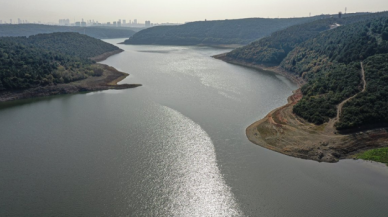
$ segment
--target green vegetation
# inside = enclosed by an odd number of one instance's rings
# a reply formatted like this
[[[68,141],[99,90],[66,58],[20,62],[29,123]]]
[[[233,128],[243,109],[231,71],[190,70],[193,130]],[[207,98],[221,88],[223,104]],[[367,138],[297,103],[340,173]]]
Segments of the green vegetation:
[[[266,36],[274,32],[288,27],[294,25],[307,22],[318,19],[320,17],[313,17],[309,18],[300,18],[274,19],[254,18],[233,20],[211,21],[207,21],[193,22],[177,26],[158,26],[140,31],[124,42],[126,44],[148,44],[171,45],[197,45],[201,44],[208,45],[244,44],[247,44],[253,41]]]
[[[388,17],[387,11],[382,13],[364,14],[352,14],[342,17],[341,19],[332,17],[321,19],[311,22],[293,26],[288,28],[274,33],[270,36],[254,42],[248,45],[233,51],[227,54],[228,57],[253,63],[260,64],[279,65],[289,53],[301,43],[317,36],[322,32],[338,27],[340,25],[347,25],[378,17]]]
[[[360,63],[353,63],[348,65],[342,64],[336,64],[327,68],[315,74],[318,77],[302,87],[302,92],[304,96],[294,107],[294,112],[308,121],[317,124],[321,124],[336,116],[337,112],[337,105],[344,100],[358,93],[361,89],[361,84]]]
[[[270,36],[254,42],[245,47],[239,48],[227,54],[227,56],[233,58],[249,62],[253,62],[259,64],[279,64],[286,57],[289,52],[295,48],[298,44],[307,40],[308,39],[318,35],[321,32],[330,29],[330,25],[331,25],[339,21],[341,19],[329,18],[327,19],[322,19],[312,22],[306,24],[302,24],[290,27],[284,30],[279,31],[274,33]]]
[[[274,33],[270,36],[228,53],[226,57],[250,63],[270,65],[279,65],[283,68],[308,82],[301,89],[304,96],[294,107],[294,112],[308,121],[319,125],[337,116],[337,105],[346,99],[359,93],[363,87],[361,76],[361,60],[364,64],[367,86],[365,92],[361,93],[344,105],[341,114],[340,119],[336,124],[337,129],[345,130],[376,125],[388,125],[388,114],[386,109],[388,105],[388,85],[387,81],[388,71],[387,59],[388,51],[388,12],[368,14],[360,14],[341,18],[326,18],[307,23],[294,26]]]
[[[131,36],[136,33],[136,29],[126,28],[120,28],[98,27],[86,27],[64,26],[54,26],[35,24],[24,24],[14,25],[4,24],[0,24],[0,37],[10,37],[29,36],[38,34],[60,32],[75,32],[99,39],[120,38],[127,38]]]
[[[294,108],[294,112],[307,120],[316,124],[321,124],[336,116],[336,107],[340,102],[361,91],[362,87],[360,61],[365,61],[367,67],[365,70],[367,78],[367,91],[344,105],[339,122],[337,123],[336,128],[341,130],[358,127],[373,123],[387,123],[387,115],[382,111],[377,112],[378,108],[373,109],[376,105],[384,106],[388,102],[386,97],[382,96],[384,88],[377,88],[383,81],[380,80],[386,72],[384,61],[384,55],[377,57],[376,55],[388,53],[388,41],[384,40],[382,36],[384,32],[388,31],[388,18],[379,18],[361,22],[321,33],[320,35],[303,43],[288,54],[281,64],[282,67],[310,82],[302,87],[303,98]],[[361,106],[369,109],[360,111]]]
[[[88,36],[76,33],[54,33],[50,34],[40,34],[28,37],[6,37],[0,38],[0,40],[5,41],[10,41],[15,42],[29,46],[29,45],[37,47],[54,52],[83,58],[87,58],[94,57],[106,52],[114,51],[118,49],[117,47],[111,44],[105,43],[98,39],[92,38]]]
[[[56,84],[59,83],[66,83],[77,80],[83,79],[89,76],[98,76],[102,74],[102,70],[92,65],[95,62],[88,59],[88,58],[119,49],[112,45],[90,37],[76,33],[55,33],[53,34],[43,34],[27,38],[23,37],[8,37],[0,38],[0,90],[15,90]]]
[[[379,148],[381,149],[376,149],[367,151],[356,155],[356,158],[366,160],[374,161],[384,163],[388,165],[388,148]]]
[[[343,106],[343,116],[342,114],[337,128],[342,129],[358,127],[365,125],[370,126],[376,126],[387,125],[388,121],[388,54],[383,54],[379,55],[375,55],[366,59],[364,62],[365,75],[367,84],[365,92],[361,93]]]

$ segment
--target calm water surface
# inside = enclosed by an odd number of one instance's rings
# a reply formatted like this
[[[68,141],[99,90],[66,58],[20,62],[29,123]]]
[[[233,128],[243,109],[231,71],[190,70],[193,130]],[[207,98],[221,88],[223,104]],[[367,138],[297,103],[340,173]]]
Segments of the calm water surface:
[[[286,103],[286,99],[296,87],[285,78],[266,72],[261,72],[225,63],[209,57],[228,50],[199,47],[137,46],[119,45],[126,51],[103,62],[131,74],[123,83],[140,83],[145,86],[135,89],[106,91],[91,93],[52,97],[5,104],[0,110],[0,216],[296,216],[388,216],[388,169],[384,165],[362,161],[346,160],[336,164],[320,163],[293,158],[270,151],[250,143],[245,137],[245,128],[253,122],[265,116],[269,111]],[[112,44],[123,40],[106,40]]]

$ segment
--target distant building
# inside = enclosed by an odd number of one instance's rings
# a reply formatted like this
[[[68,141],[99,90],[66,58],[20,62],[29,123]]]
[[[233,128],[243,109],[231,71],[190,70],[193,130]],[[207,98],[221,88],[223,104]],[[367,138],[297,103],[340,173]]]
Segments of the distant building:
[[[84,27],[86,27],[86,22],[81,22],[81,26]]]
[[[2,20],[0,20],[0,24],[2,24]]]
[[[121,27],[121,20],[118,20],[117,25],[119,27]]]
[[[70,25],[70,20],[68,19],[59,19],[59,25],[67,25],[65,26]]]
[[[134,19],[133,24],[136,25],[137,25],[137,19]]]
[[[113,23],[114,28],[115,27],[117,26],[117,22],[115,20]]]
[[[76,21],[75,26],[81,26],[81,22],[77,22]]]
[[[146,27],[150,27],[151,26],[151,22],[149,21],[145,21],[145,25]]]

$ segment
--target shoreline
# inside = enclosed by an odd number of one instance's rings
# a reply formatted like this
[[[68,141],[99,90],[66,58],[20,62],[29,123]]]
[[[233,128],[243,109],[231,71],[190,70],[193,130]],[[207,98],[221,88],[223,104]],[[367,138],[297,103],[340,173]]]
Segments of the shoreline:
[[[224,49],[235,49],[241,47],[246,46],[246,44],[202,44],[204,43],[196,44],[159,44],[141,43],[125,43],[125,41],[117,44],[132,45],[146,45],[163,46],[191,46],[206,47],[210,47]]]
[[[384,147],[388,147],[388,128],[383,127],[359,131],[346,134],[340,134],[334,127],[333,120],[321,125],[315,125],[304,120],[293,113],[293,107],[303,96],[299,88],[307,82],[276,66],[269,66],[259,65],[231,59],[224,54],[220,54],[212,57],[230,63],[256,69],[272,72],[286,77],[296,83],[299,87],[287,100],[287,104],[273,110],[263,118],[255,122],[246,128],[246,136],[252,143],[279,153],[298,158],[312,160],[322,162],[335,163],[342,159],[350,159],[354,158],[356,154],[367,150]]]
[[[23,90],[5,91],[0,92],[0,102],[6,102],[24,99],[34,98],[55,95],[72,94],[81,92],[85,92],[100,91],[112,89],[124,89],[135,88],[143,85],[140,84],[116,84],[125,79],[129,74],[119,71],[113,67],[99,63],[94,64],[94,65],[103,69],[103,74],[97,77],[91,76],[85,79],[71,82],[64,84],[57,84],[48,86],[31,88]],[[99,59],[101,61],[106,59],[109,57],[117,54],[123,52],[123,50],[119,50],[105,53],[96,57],[90,58],[95,61],[95,59]]]
[[[276,65],[272,66],[261,65],[250,63],[243,61],[233,59],[226,56],[227,53],[217,55],[213,56],[213,58],[218,59],[231,64],[237,65],[260,70],[270,72],[281,75],[287,78],[296,84],[300,87],[307,83],[306,82],[306,81],[299,77],[294,75],[290,72],[287,71]]]
[[[120,49],[118,50],[117,50],[109,52],[104,53],[98,56],[89,58],[90,59],[94,61],[99,62],[103,61],[114,55],[118,54],[124,51],[125,50]]]

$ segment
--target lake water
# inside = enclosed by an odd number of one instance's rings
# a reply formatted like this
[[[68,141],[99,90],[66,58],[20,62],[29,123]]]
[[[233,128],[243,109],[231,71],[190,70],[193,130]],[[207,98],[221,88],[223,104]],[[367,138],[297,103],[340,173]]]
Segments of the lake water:
[[[109,58],[104,63],[131,74],[122,83],[140,83],[144,86],[134,89],[116,90],[61,96],[7,103],[0,110],[0,216],[296,216],[388,216],[388,169],[385,165],[363,161],[345,160],[335,164],[321,163],[289,157],[265,149],[249,142],[245,135],[245,128],[275,108],[283,105],[296,86],[283,77],[268,73],[232,65],[210,57],[229,50],[202,47],[140,46],[119,45],[125,52]],[[114,44],[123,40],[106,40]]]

